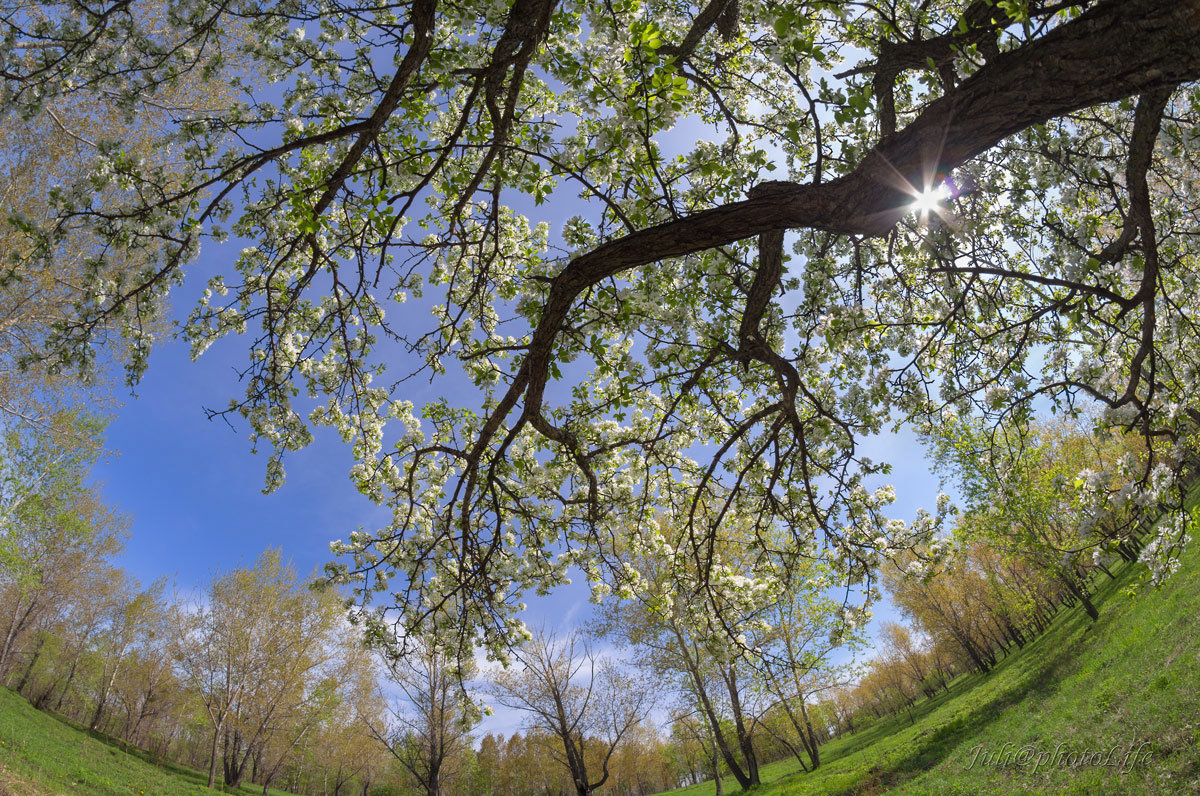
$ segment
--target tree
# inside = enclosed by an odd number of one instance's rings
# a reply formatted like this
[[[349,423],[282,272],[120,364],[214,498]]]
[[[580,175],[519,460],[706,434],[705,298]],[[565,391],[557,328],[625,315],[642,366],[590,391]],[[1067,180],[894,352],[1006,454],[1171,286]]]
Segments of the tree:
[[[959,480],[970,511],[960,521],[959,534],[965,539],[979,539],[1008,557],[1022,560],[1058,581],[1095,621],[1099,615],[1089,596],[1086,583],[1087,575],[1100,566],[1105,549],[1134,535],[1129,529],[1154,492],[1139,493],[1135,502],[1120,494],[1132,470],[1146,473],[1151,484],[1160,484],[1169,478],[1169,467],[1154,463],[1145,449],[1139,451],[1124,435],[1088,433],[1073,423],[1010,423],[995,435],[1003,439],[989,442],[986,433],[972,422],[948,419],[939,426],[934,439],[937,462]]]
[[[814,764],[818,759],[816,739],[805,719],[805,701],[839,679],[839,668],[831,663],[830,654],[837,648],[852,650],[859,642],[866,615],[866,606],[848,605],[830,596],[839,579],[820,561],[793,562],[786,582],[775,575],[784,566],[774,556],[786,543],[786,531],[730,512],[723,518],[722,537],[710,551],[711,566],[688,546],[686,523],[659,519],[646,534],[635,528],[627,530],[618,547],[625,560],[627,582],[615,598],[604,601],[597,629],[634,650],[639,664],[657,678],[675,685],[688,713],[694,712],[706,725],[715,754],[743,788],[759,784],[755,731],[764,725],[761,717],[773,707],[781,706]],[[911,532],[899,522],[887,533],[890,538]],[[868,584],[861,598],[869,604],[871,588]],[[878,525],[858,518],[863,528]],[[884,549],[883,538],[872,556]]]
[[[377,776],[389,756],[387,747],[376,738],[371,728],[381,726],[386,712],[386,703],[379,693],[377,667],[374,658],[360,641],[347,651],[340,678],[336,680],[336,697],[317,728],[314,743],[315,764],[322,770],[323,792],[338,796],[357,782],[364,796],[369,792],[372,779]]]
[[[52,427],[23,425],[3,432],[0,462],[0,602],[3,606],[3,618],[0,622],[0,676],[6,675],[23,638],[45,614],[61,609],[78,581],[87,582],[96,569],[106,567],[107,560],[121,550],[127,520],[107,509],[96,487],[87,483],[90,468],[99,455],[103,425],[100,419],[69,411]]]
[[[199,696],[211,729],[208,762],[208,787],[215,787],[219,751],[224,750],[224,773],[227,784],[239,786],[252,756],[279,733],[292,728],[290,713],[302,713],[320,680],[320,669],[333,657],[333,635],[340,619],[340,602],[332,592],[313,591],[300,583],[294,570],[284,562],[278,550],[266,550],[252,567],[240,568],[216,577],[208,589],[206,602],[191,616],[190,627],[179,639],[176,657],[183,678]]]
[[[695,714],[676,710],[672,712],[670,719],[672,731],[672,745],[678,755],[683,758],[684,770],[682,779],[684,785],[697,784],[705,779],[705,773],[714,783],[716,796],[722,796],[723,790],[721,757],[712,738],[712,734],[708,722]],[[703,762],[696,759],[702,756]]]
[[[273,446],[267,484],[281,480],[283,455],[309,443],[313,426],[332,425],[355,447],[352,477],[365,494],[394,508],[392,526],[350,536],[332,575],[360,582],[362,600],[385,591],[414,633],[429,613],[455,605],[464,649],[480,627],[493,653],[520,636],[520,592],[561,584],[572,560],[615,589],[624,572],[609,542],[630,519],[644,524],[686,484],[696,503],[713,500],[789,529],[785,561],[800,560],[814,543],[852,579],[877,562],[862,550],[873,538],[840,532],[837,519],[857,512],[862,478],[884,471],[858,444],[890,423],[930,416],[946,405],[995,417],[1024,413],[1041,399],[1068,413],[1089,401],[1165,449],[1187,442],[1179,421],[1194,411],[1195,181],[1196,0],[849,2],[594,5],[555,0],[457,6],[417,0],[388,9],[299,5],[171,6],[169,33],[124,8],[99,18],[70,3],[4,17],[3,68],[6,114],[33,114],[50,98],[105,91],[121,108],[240,51],[280,85],[222,109],[172,114],[164,137],[185,160],[171,179],[107,141],[93,171],[64,187],[36,257],[51,257],[60,221],[91,230],[107,243],[81,286],[88,296],[48,344],[77,362],[95,328],[118,316],[137,345],[148,339],[136,319],[149,318],[204,241],[233,231],[251,242],[215,280],[184,331],[199,352],[216,339],[256,326],[236,405],[259,441]],[[404,382],[377,378],[389,363],[393,373],[471,378],[478,389],[414,407]],[[721,526],[688,516],[688,543],[705,562]],[[111,285],[109,263],[131,251],[154,263]],[[422,329],[385,312],[409,297],[432,310]],[[1170,522],[1153,550],[1164,563],[1176,556],[1185,529]],[[710,137],[684,152],[666,133],[679,123]],[[583,194],[572,219],[559,219],[564,184]],[[319,404],[303,418],[298,393]],[[546,220],[530,219],[553,196]]]
[[[183,625],[181,618],[182,608],[177,598],[170,598],[163,609],[152,614],[150,626],[144,634],[124,669],[124,674],[115,684],[118,696],[125,709],[124,740],[138,748],[148,749],[155,734],[169,734],[183,722],[182,712],[194,706],[177,675],[172,653],[175,635]]]
[[[808,590],[798,590],[777,600],[769,615],[770,633],[766,634],[763,653],[752,661],[759,676],[759,687],[772,697],[769,707],[779,709],[809,758],[807,766],[796,746],[779,732],[772,731],[806,770],[820,766],[819,748],[823,739],[816,730],[809,710],[819,696],[849,681],[852,666],[848,663],[834,664],[833,657],[836,651],[847,657],[853,655],[863,643],[864,627],[848,627],[846,614],[827,592],[831,585],[827,579],[819,579]]]
[[[108,618],[104,635],[97,646],[97,655],[99,666],[95,707],[88,727],[93,730],[98,728],[118,677],[122,672],[128,658],[139,643],[153,642],[152,634],[163,626],[162,619],[167,610],[163,594],[165,582],[160,579],[144,590],[138,591],[136,581],[129,582],[124,588],[117,608]],[[122,580],[131,580],[122,572]]]
[[[389,679],[400,687],[407,702],[393,710],[394,723],[390,732],[381,727],[371,727],[372,731],[416,781],[427,796],[441,796],[443,780],[447,773],[444,768],[464,751],[468,744],[469,733],[482,717],[479,708],[465,690],[464,683],[472,679],[478,670],[473,659],[455,661],[439,648],[418,641],[421,646],[401,656],[385,656]]]
[[[562,639],[543,633],[535,634],[519,652],[520,668],[493,672],[493,695],[499,703],[528,713],[532,728],[551,735],[563,751],[554,758],[569,771],[573,788],[579,796],[588,796],[606,783],[610,776],[610,764],[619,746],[648,715],[653,703],[649,686],[620,670],[613,662],[596,657],[574,632]]]
[[[881,630],[883,645],[883,655],[899,668],[905,670],[908,677],[915,686],[922,689],[928,697],[935,693],[927,684],[930,672],[925,653],[914,640],[912,632],[908,627],[893,622],[884,624]]]
[[[698,572],[685,547],[675,547],[677,528],[667,523],[657,523],[654,536],[642,547],[641,555],[630,555],[629,576],[637,588],[626,584],[619,600],[607,599],[601,606],[598,630],[635,651],[637,663],[652,677],[675,683],[687,709],[683,713],[700,715],[711,741],[714,770],[719,759],[744,789],[759,783],[752,722],[744,706],[752,680],[747,678],[749,640],[743,631],[735,644],[730,644],[726,633],[706,604],[699,584],[706,573]],[[739,630],[762,624],[762,615],[770,603],[769,589],[761,588],[762,583],[743,576],[737,549],[732,544],[717,554],[731,556],[732,562],[720,557],[721,567],[712,575],[727,579],[728,597],[742,609],[733,619]]]
[[[675,788],[679,783],[672,768],[669,748],[653,722],[645,722],[633,728],[628,739],[615,754],[611,764],[612,770],[609,783],[612,792],[624,796],[645,796]]]
[[[275,697],[258,701],[259,709],[249,715],[259,717],[257,736],[248,743],[247,756],[253,755],[255,780],[260,783],[266,796],[270,786],[289,764],[294,764],[303,746],[322,733],[326,725],[348,711],[354,714],[349,723],[360,722],[364,730],[377,719],[374,694],[369,692],[375,687],[378,670],[357,628],[343,626],[339,621],[340,603],[335,594],[327,591],[320,594],[320,622],[314,623],[311,618],[304,624],[320,626],[314,645],[297,661],[289,659],[271,673],[282,687]],[[354,750],[341,750],[359,758],[359,775],[374,772],[378,767],[377,744],[352,733],[365,745],[361,756]]]
[[[504,756],[503,751],[503,736],[496,736],[488,732],[479,741],[479,747],[474,756],[474,765],[469,793],[491,796],[499,792],[498,784],[503,776],[502,768]]]
[[[99,565],[88,571],[75,571],[73,580],[76,592],[69,598],[58,601],[64,615],[63,652],[58,661],[60,671],[51,689],[59,689],[57,698],[53,704],[53,710],[60,712],[72,691],[83,660],[95,636],[102,627],[106,618],[115,612],[122,598],[126,582],[126,575],[115,567]],[[52,693],[48,691],[39,701],[48,700]]]
[[[72,89],[63,92],[50,87],[19,86],[18,70],[54,50],[42,46],[58,18],[53,4],[4,6],[5,53],[0,58],[0,93],[5,111],[0,114],[0,189],[5,213],[0,218],[0,381],[0,415],[6,423],[27,423],[54,428],[63,409],[85,402],[92,406],[111,402],[107,383],[123,363],[138,372],[144,366],[150,342],[170,332],[167,323],[149,317],[161,311],[151,298],[135,316],[112,315],[89,330],[90,347],[55,351],[52,342],[61,326],[78,318],[78,304],[89,299],[85,284],[118,286],[131,274],[153,267],[151,251],[138,255],[111,239],[116,230],[100,231],[60,213],[62,192],[71,189],[75,175],[91,174],[119,145],[122,157],[137,160],[155,171],[163,186],[175,183],[182,152],[161,142],[162,133],[175,117],[229,104],[234,91],[227,77],[247,65],[236,59],[217,62],[211,49],[197,58],[202,66],[184,80],[166,81],[156,91],[116,98],[109,85],[78,83],[79,73],[69,56],[58,64]],[[103,41],[121,46],[113,35],[123,12],[112,9],[71,32],[75,54],[90,59]],[[165,41],[171,39],[170,2],[138,2],[139,23]],[[88,203],[99,206],[115,199],[123,189],[114,183],[103,186],[93,183]],[[121,332],[126,321],[140,328],[136,336]],[[36,71],[55,70],[44,62]],[[138,237],[138,229],[121,232]]]

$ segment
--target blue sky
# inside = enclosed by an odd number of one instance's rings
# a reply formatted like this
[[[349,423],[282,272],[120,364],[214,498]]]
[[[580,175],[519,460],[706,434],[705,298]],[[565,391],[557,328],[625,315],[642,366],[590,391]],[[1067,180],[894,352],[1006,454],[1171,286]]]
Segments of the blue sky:
[[[265,456],[252,454],[246,424],[207,420],[203,408],[224,406],[239,390],[232,368],[240,351],[218,352],[191,363],[186,345],[173,341],[154,353],[150,369],[134,397],[127,398],[109,428],[108,442],[119,453],[98,471],[108,497],[133,517],[133,531],[123,561],[135,576],[147,580],[163,574],[178,574],[180,588],[200,586],[217,570],[251,562],[267,546],[281,547],[303,574],[329,560],[328,542],[371,520],[379,511],[357,493],[345,475],[350,465],[349,450],[330,434],[291,460],[287,484],[273,494],[263,495]]]

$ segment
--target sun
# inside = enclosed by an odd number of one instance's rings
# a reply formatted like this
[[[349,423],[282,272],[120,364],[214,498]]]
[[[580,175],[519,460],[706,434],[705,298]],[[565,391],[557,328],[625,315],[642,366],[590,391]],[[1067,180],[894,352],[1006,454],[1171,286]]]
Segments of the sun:
[[[939,212],[944,209],[944,201],[950,198],[950,189],[944,181],[916,193],[915,198],[910,206],[911,210],[925,216],[932,212]]]

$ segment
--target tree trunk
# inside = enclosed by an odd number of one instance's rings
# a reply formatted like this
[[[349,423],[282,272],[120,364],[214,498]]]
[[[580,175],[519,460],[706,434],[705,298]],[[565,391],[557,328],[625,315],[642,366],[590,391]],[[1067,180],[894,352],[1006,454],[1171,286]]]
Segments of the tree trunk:
[[[708,697],[698,665],[689,654],[685,640],[673,625],[672,630],[679,645],[680,652],[702,708],[702,712],[709,724],[713,739],[714,746],[743,790],[751,786],[752,782],[743,770],[730,750],[721,732],[719,719]]]
[[[218,746],[222,729],[223,721],[214,727],[210,752],[210,756],[207,787],[210,789],[215,789]]]
[[[959,645],[966,653],[980,671],[986,673],[991,667],[989,662],[984,660],[984,656],[980,652],[970,640],[966,634],[952,627],[951,634]]]
[[[102,691],[94,714],[91,721],[90,726],[90,730],[96,730],[99,725],[102,714],[121,666],[122,658],[127,647],[122,646],[113,667],[112,672],[107,681]]]
[[[152,686],[143,696],[143,700],[135,723],[132,729],[132,737],[129,741],[136,746],[139,733],[143,723],[153,712],[151,707],[154,691]]]
[[[819,767],[820,763],[819,752],[819,744],[812,727],[811,720],[806,708],[805,700],[801,699],[800,704],[801,713],[804,723],[805,732],[807,739],[808,750],[810,754],[812,767],[814,770]]]
[[[746,774],[751,786],[760,785],[760,778],[757,759],[753,744],[753,738],[745,723],[738,690],[736,670],[732,662],[723,675],[726,683],[733,715],[738,744],[746,764]]]
[[[54,708],[56,712],[60,711],[73,683],[73,680],[76,675],[78,663],[81,655],[77,654],[73,659],[66,682]]]
[[[235,788],[240,787],[245,775],[247,765],[254,750],[249,744],[242,752],[243,739],[240,731],[235,731],[233,736],[232,753],[228,749],[226,756],[229,762],[226,777],[226,784]]]
[[[1089,618],[1093,621],[1097,621],[1099,617],[1098,612],[1084,590],[1080,588],[1071,574],[1064,572],[1060,572],[1060,581],[1065,585],[1068,590],[1082,605]]]
[[[10,659],[17,635],[23,630],[38,603],[37,598],[31,600],[29,606],[22,612],[19,596],[14,602],[13,610],[4,642],[0,649],[0,677],[6,676],[10,663]]]
[[[19,693],[23,693],[35,667],[40,657],[45,641],[45,633],[39,634],[37,644],[28,664],[15,690]]]

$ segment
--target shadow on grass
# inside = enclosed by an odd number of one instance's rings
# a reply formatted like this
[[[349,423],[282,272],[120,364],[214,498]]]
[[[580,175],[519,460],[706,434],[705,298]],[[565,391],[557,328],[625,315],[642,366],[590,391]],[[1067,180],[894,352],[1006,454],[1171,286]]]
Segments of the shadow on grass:
[[[136,758],[169,774],[173,777],[207,789],[208,776],[206,772],[201,772],[178,763],[164,759],[148,751],[132,745],[122,739],[76,723],[63,715],[47,710],[39,711],[72,729],[85,734],[100,743]],[[233,788],[218,781],[212,791],[214,793],[243,794],[262,794],[262,786],[241,787]]]
[[[986,676],[976,673],[963,678],[940,696],[950,698],[969,691],[986,679],[1003,676],[1004,672],[1014,666],[1031,668],[1030,673],[1017,676],[1018,682],[992,699],[982,702],[964,715],[918,735],[912,752],[886,770],[872,769],[870,779],[841,792],[848,795],[891,788],[943,762],[953,752],[962,750],[966,741],[981,732],[1010,708],[1031,698],[1048,697],[1058,689],[1059,682],[1068,674],[1077,656],[1078,648],[1096,634],[1104,634],[1111,623],[1125,612],[1100,610],[1100,618],[1093,622],[1078,604],[1057,614],[1045,632],[1019,650],[1007,655]],[[1131,580],[1134,573],[1133,565],[1125,563],[1112,580],[1105,575],[1101,583],[1093,584],[1092,599],[1098,609],[1102,609],[1121,586]],[[940,706],[933,700],[924,700],[922,715],[927,715]],[[1038,649],[1052,643],[1064,641],[1054,651]]]

